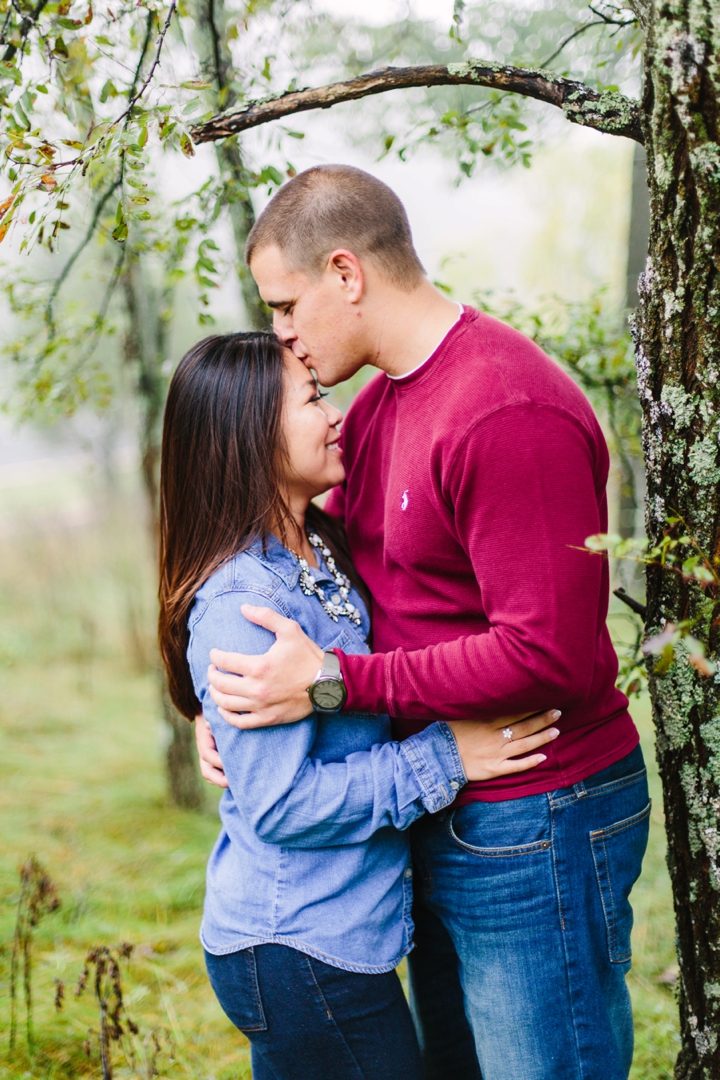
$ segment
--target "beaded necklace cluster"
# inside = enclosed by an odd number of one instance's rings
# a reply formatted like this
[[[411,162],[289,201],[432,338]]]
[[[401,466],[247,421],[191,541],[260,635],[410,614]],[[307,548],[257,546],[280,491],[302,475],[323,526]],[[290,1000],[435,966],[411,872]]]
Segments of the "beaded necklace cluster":
[[[338,622],[339,616],[347,617],[354,625],[360,626],[362,619],[359,609],[349,601],[351,582],[338,568],[329,549],[317,533],[309,533],[307,539],[311,546],[319,550],[323,557],[337,590],[328,599],[322,586],[318,584],[307,561],[293,549],[289,549],[298,560],[300,568],[299,584],[302,592],[307,596],[316,595],[324,610],[334,622]]]

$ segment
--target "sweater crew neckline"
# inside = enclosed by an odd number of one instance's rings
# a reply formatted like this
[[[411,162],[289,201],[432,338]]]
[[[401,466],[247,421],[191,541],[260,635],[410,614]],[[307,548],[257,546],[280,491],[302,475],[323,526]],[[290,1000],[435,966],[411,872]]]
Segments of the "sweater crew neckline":
[[[459,310],[459,314],[455,321],[448,329],[444,336],[429,355],[418,365],[410,371],[404,374],[395,376],[387,375],[388,379],[400,389],[416,383],[433,365],[433,361],[437,358],[438,354],[444,350],[450,339],[466,320],[468,316],[474,313],[472,309],[456,301]]]

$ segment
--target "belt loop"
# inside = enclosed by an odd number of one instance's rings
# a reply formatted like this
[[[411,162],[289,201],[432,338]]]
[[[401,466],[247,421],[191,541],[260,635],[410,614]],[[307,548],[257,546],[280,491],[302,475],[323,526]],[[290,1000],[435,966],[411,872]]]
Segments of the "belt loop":
[[[584,783],[582,781],[573,785],[573,790],[575,794],[578,799],[587,796],[587,790]]]

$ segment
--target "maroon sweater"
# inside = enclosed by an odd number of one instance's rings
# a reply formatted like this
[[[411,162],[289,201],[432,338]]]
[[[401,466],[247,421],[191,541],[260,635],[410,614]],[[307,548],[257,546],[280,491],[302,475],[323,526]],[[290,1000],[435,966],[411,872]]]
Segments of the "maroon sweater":
[[[381,373],[362,390],[349,411],[342,434],[347,481],[329,496],[327,511],[345,517],[354,564],[372,591],[373,655],[339,656],[349,692],[348,710],[391,713],[397,737],[405,738],[436,719],[490,718],[553,708],[561,708],[560,737],[544,749],[548,760],[529,772],[466,786],[458,801],[493,801],[544,792],[575,783],[627,755],[639,741],[624,695],[615,687],[617,661],[606,626],[610,576],[606,557],[579,550],[588,535],[607,530],[606,486],[609,464],[607,446],[591,406],[572,380],[524,336],[486,315],[468,308],[424,366],[397,382]]]

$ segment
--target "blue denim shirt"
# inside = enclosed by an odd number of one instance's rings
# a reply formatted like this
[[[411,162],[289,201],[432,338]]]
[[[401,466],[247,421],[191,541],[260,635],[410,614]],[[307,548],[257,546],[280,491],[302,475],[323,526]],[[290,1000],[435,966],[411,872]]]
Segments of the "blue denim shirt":
[[[436,812],[452,802],[465,778],[454,737],[446,724],[436,723],[401,744],[391,741],[389,717],[341,713],[329,716],[313,713],[297,723],[244,732],[222,720],[208,692],[207,671],[211,647],[251,654],[265,653],[275,641],[274,634],[245,620],[240,609],[243,603],[267,606],[292,619],[323,649],[339,648],[348,653],[367,653],[368,616],[360,596],[353,590],[351,600],[362,612],[362,627],[355,627],[345,616],[334,623],[316,597],[301,593],[298,560],[273,537],[265,554],[259,542],[229,561],[200,587],[190,614],[188,657],[195,689],[213,733],[229,784],[220,801],[222,828],[209,861],[201,941],[208,952],[219,955],[263,943],[281,943],[303,951],[333,966],[374,974],[392,969],[411,948],[411,873],[406,828],[426,810]],[[332,582],[323,564],[316,578]]]

